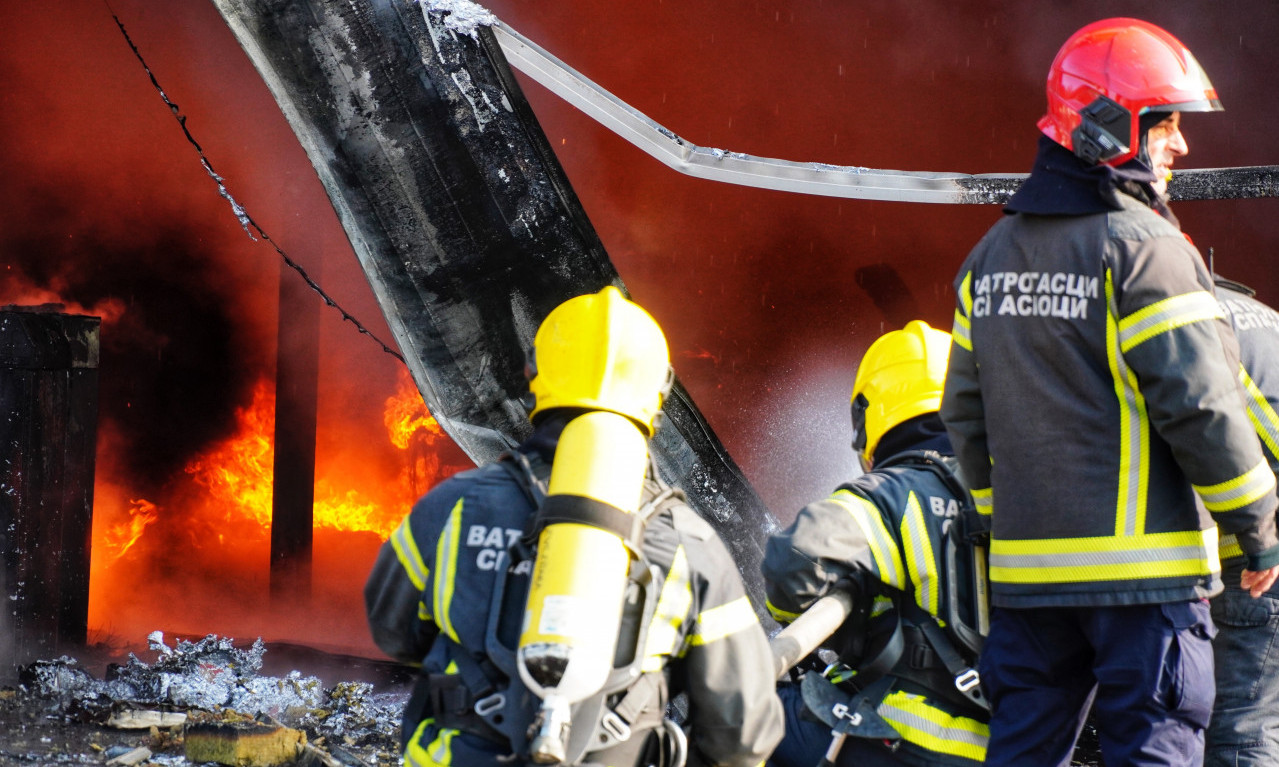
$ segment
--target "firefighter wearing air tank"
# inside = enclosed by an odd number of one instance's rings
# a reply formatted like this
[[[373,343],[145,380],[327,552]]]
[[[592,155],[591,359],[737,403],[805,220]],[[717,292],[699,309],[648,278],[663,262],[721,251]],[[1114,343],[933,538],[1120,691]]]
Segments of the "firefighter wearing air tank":
[[[769,648],[728,550],[711,527],[656,477],[646,451],[672,380],[666,342],[654,319],[613,287],[571,299],[551,312],[536,333],[530,364],[533,435],[495,462],[445,480],[418,502],[381,551],[364,591],[374,641],[394,659],[421,666],[421,676],[404,714],[405,764],[413,767],[551,764],[662,765],[756,765],[781,738],[782,714],[773,686]],[[665,717],[670,698],[687,693],[687,714],[678,725]]]
[[[805,506],[787,529],[769,539],[763,565],[770,611],[786,623],[833,589],[851,589],[855,603],[853,615],[826,645],[842,659],[838,667],[810,670],[800,684],[784,684],[779,688],[787,713],[786,736],[769,763],[775,767],[814,767],[827,752],[835,765],[976,765],[984,761],[987,713],[973,666],[984,630],[985,599],[984,566],[977,519],[968,495],[956,477],[951,447],[938,414],[951,339],[949,334],[916,320],[879,338],[867,350],[857,370],[852,395],[854,447],[866,473],[836,489],[828,498]],[[831,740],[842,723],[846,732]]]

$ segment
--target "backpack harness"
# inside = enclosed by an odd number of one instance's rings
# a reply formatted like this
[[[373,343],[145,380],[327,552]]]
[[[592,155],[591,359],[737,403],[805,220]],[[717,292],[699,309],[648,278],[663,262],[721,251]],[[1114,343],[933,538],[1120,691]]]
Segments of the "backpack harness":
[[[497,461],[514,479],[535,509],[520,539],[507,549],[505,575],[498,575],[490,600],[482,659],[464,648],[449,654],[457,666],[457,674],[430,674],[415,689],[406,708],[420,721],[431,716],[439,726],[468,733],[508,746],[511,752],[527,759],[530,726],[539,701],[523,684],[516,664],[516,649],[501,638],[519,635],[527,587],[507,589],[518,564],[534,560],[539,533],[548,523],[569,521],[600,527],[620,535],[634,559],[628,574],[627,603],[612,670],[601,690],[572,706],[572,723],[564,764],[578,764],[597,752],[616,748],[635,751],[634,760],[663,767],[683,767],[687,754],[686,736],[677,724],[665,718],[668,693],[664,671],[642,672],[647,633],[661,590],[661,571],[642,554],[642,541],[647,521],[656,513],[685,498],[681,490],[658,483],[661,490],[634,514],[582,514],[566,519],[562,508],[551,517],[543,513],[547,496],[545,483],[537,478],[527,455],[514,450],[503,453]],[[656,734],[655,745],[644,736]],[[617,763],[616,754],[610,754],[609,763]]]
[[[854,611],[837,634],[845,636],[839,660],[855,669],[853,676],[839,675],[833,681],[826,676],[839,664],[830,664],[824,673],[805,673],[801,681],[801,690],[807,709],[833,731],[834,738],[825,758],[832,764],[846,736],[889,741],[894,749],[901,737],[876,711],[896,680],[912,681],[967,715],[984,719],[989,713],[989,704],[982,694],[976,661],[983,643],[986,611],[984,563],[974,561],[973,614],[978,626],[971,626],[961,615],[957,573],[961,546],[972,550],[975,561],[987,545],[986,522],[976,513],[960,480],[939,455],[931,451],[911,451],[894,457],[878,468],[906,464],[932,471],[963,504],[958,518],[942,532],[941,566],[948,574],[945,625],[900,592],[886,589],[876,592],[892,601],[892,610],[871,618],[871,598],[856,599]]]

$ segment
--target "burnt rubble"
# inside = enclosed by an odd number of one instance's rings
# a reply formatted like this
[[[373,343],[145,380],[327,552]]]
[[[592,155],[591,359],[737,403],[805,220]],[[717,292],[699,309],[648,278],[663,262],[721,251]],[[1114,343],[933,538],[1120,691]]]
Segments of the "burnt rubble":
[[[197,641],[179,640],[170,647],[158,630],[148,637],[149,649],[157,655],[149,664],[130,652],[125,662],[109,664],[100,679],[71,657],[37,661],[21,669],[18,686],[0,689],[0,765],[40,764],[178,765],[219,763],[189,761],[183,744],[187,733],[240,730],[283,731],[298,742],[295,758],[240,756],[220,763],[265,766],[275,764],[342,766],[400,764],[399,719],[408,694],[407,685],[391,684],[379,692],[371,681],[342,681],[326,686],[319,678],[294,670],[280,677],[260,674],[268,647],[260,638],[247,648],[237,647],[232,639],[210,635]],[[206,747],[193,753],[211,753]]]

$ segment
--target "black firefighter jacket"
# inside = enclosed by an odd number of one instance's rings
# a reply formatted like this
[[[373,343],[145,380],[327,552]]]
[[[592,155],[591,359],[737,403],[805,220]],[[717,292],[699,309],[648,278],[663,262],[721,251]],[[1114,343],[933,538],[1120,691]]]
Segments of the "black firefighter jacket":
[[[1012,211],[993,226],[964,262],[954,284],[957,298],[949,372],[941,411],[977,507],[991,519],[990,575],[993,604],[1008,607],[1121,605],[1170,602],[1210,596],[1221,590],[1218,532],[1235,535],[1253,570],[1279,563],[1275,524],[1275,476],[1266,463],[1246,413],[1238,377],[1238,350],[1200,255],[1171,220],[1116,186],[1108,210],[1080,215],[1050,215]],[[1044,175],[1042,157],[1027,185]]]
[[[779,742],[783,728],[781,705],[775,693],[770,649],[730,554],[713,529],[684,503],[664,504],[647,525],[643,541],[644,554],[662,573],[660,597],[647,636],[643,671],[666,672],[671,693],[688,693],[689,763],[741,767],[759,764]],[[424,673],[456,673],[454,659],[465,652],[481,657],[490,599],[497,573],[506,571],[506,548],[520,536],[534,510],[520,483],[499,465],[491,464],[448,478],[420,500],[382,548],[365,587],[367,615],[374,641],[391,657],[408,664],[422,664]],[[427,723],[422,726],[405,752],[405,765],[463,764],[474,767],[507,763],[492,743]],[[533,454],[531,464],[544,482],[551,469]],[[646,498],[657,488],[649,482]]]
[[[948,567],[943,542],[943,529],[955,523],[966,501],[922,462],[947,460],[937,454],[909,451],[878,463],[884,465],[836,489],[833,495],[804,507],[790,526],[767,541],[763,565],[769,609],[780,622],[790,622],[845,578],[856,582],[858,599],[877,598],[876,612],[892,607],[882,595],[890,588],[943,622],[949,611],[948,595],[954,585],[964,622],[975,626],[971,548],[963,550]],[[876,711],[902,736],[902,748],[933,764],[969,765],[983,762],[989,733],[985,720],[970,717],[930,690],[897,677]],[[898,665],[911,661],[905,655]]]
[[[1279,474],[1279,312],[1252,297],[1251,291],[1235,283],[1217,280],[1217,297],[1238,340],[1241,365],[1238,373],[1245,390],[1249,417],[1262,443],[1264,454],[1273,473]],[[1222,535],[1221,552],[1223,566],[1241,568],[1242,552],[1235,535]]]

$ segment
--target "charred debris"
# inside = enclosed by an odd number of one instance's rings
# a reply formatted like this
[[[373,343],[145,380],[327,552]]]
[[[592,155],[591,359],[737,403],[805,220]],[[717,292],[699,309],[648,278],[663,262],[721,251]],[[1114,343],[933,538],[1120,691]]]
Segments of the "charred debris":
[[[133,765],[237,765],[241,767],[300,765],[335,767],[400,764],[399,717],[408,695],[412,671],[392,664],[343,656],[326,656],[320,661],[332,674],[360,680],[332,682],[293,669],[275,677],[263,672],[268,646],[260,638],[247,647],[215,635],[168,644],[159,630],[147,638],[154,660],[148,663],[130,651],[123,663],[108,663],[100,676],[69,656],[34,662],[20,668],[16,684],[0,687],[0,765],[103,764],[122,767]],[[286,658],[291,650],[285,645],[280,651]]]

